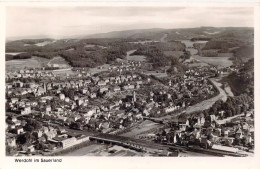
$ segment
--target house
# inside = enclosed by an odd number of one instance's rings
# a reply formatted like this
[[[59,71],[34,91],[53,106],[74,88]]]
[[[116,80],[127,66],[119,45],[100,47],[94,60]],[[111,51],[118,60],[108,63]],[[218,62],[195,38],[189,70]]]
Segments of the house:
[[[16,121],[17,123],[17,119],[14,115],[11,119],[11,121],[15,123]]]
[[[59,95],[60,100],[65,100],[65,95],[61,93]]]
[[[197,118],[197,124],[200,125],[204,125],[205,121],[205,118],[203,113],[200,113]]]
[[[83,99],[78,99],[77,101],[76,99],[76,103],[79,107],[80,106],[84,103]]]
[[[188,125],[186,124],[179,124],[179,130],[184,131],[186,131],[186,129]]]
[[[135,116],[137,120],[142,120],[143,118],[142,114],[140,113]]]
[[[22,88],[24,85],[24,83],[20,81],[16,81],[18,82],[15,82],[14,86],[15,84],[15,88],[16,87]]]
[[[224,129],[223,134],[224,132],[224,137],[228,137],[229,135],[230,130],[226,129]]]
[[[176,106],[170,106],[165,108],[164,107],[164,112],[167,113],[175,111],[177,108]]]
[[[11,103],[15,103],[19,101],[19,99],[17,98],[11,98]]]
[[[10,137],[12,138],[7,138],[6,141],[7,145],[11,147],[16,147],[16,141],[15,137]]]
[[[15,129],[15,133],[18,134],[18,135],[23,133],[24,131],[22,127],[19,127]]]
[[[120,87],[116,86],[114,88],[114,92],[117,92],[121,90]]]
[[[27,106],[23,108],[22,107],[20,111],[21,115],[26,115],[31,113],[31,107],[29,106]]]
[[[51,140],[57,141],[55,142],[61,143],[63,149],[70,147],[76,144],[77,144],[77,139],[74,137],[69,137],[71,138],[65,137],[55,137]]]
[[[100,86],[105,86],[106,84],[106,82],[104,81],[99,81],[98,84]]]
[[[189,120],[184,118],[179,118],[178,121],[179,126],[180,125],[184,124],[188,126],[189,126]]]
[[[74,101],[78,100],[79,98],[79,96],[75,95],[74,97]]]
[[[55,130],[51,130],[47,132],[46,131],[45,135],[48,141],[49,140],[53,138],[57,135],[57,131]]]
[[[69,102],[70,100],[69,96],[68,98],[67,96],[65,99],[65,102]]]
[[[88,93],[88,89],[86,88],[85,88],[81,90],[82,95],[83,94],[87,94]]]
[[[29,145],[27,151],[31,153],[35,151],[34,145],[30,145],[30,147]]]
[[[146,108],[145,110],[144,108],[143,113],[145,116],[149,116],[150,114],[150,113]]]
[[[36,138],[38,138],[42,137],[43,133],[43,131],[41,130],[37,131],[36,132],[35,130],[34,135],[38,137]]]
[[[210,115],[210,121],[212,122],[216,120],[216,116],[214,115]]]
[[[237,138],[241,138],[239,139],[243,138],[243,133],[240,127],[235,133],[235,137]]]
[[[13,122],[15,126],[20,126],[21,125],[21,121],[17,120],[18,121]]]
[[[222,137],[221,139],[224,141],[225,145],[232,145],[234,141],[234,138],[232,137]]]
[[[90,98],[96,98],[97,96],[97,94],[95,93],[90,93]]]
[[[45,89],[42,87],[38,87],[35,92],[34,91],[35,96],[40,96],[46,93],[46,89]]]
[[[108,88],[107,87],[103,87],[99,89],[100,94],[101,93],[105,93],[103,92],[108,91]]]
[[[216,128],[213,133],[215,133],[213,134],[220,137],[221,135],[221,129],[220,128]]]
[[[46,107],[46,112],[50,112],[51,111],[51,107],[52,106],[48,105]]]

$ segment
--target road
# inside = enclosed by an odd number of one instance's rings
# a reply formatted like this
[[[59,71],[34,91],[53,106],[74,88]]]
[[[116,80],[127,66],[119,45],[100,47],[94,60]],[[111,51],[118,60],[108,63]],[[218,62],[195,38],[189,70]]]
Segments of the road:
[[[237,115],[230,117],[227,118],[222,120],[217,120],[215,121],[219,124],[227,124],[225,123],[231,121],[231,120],[236,118],[239,117],[244,116],[244,114],[240,114],[238,115]]]
[[[220,93],[216,96],[207,100],[205,100],[199,103],[187,108],[185,111],[189,114],[194,112],[199,111],[205,110],[210,108],[216,101],[222,99],[220,100],[226,101],[227,97],[227,94],[226,93],[221,87],[222,84],[218,82],[214,79],[210,78],[212,79],[208,79],[212,82],[219,92]]]

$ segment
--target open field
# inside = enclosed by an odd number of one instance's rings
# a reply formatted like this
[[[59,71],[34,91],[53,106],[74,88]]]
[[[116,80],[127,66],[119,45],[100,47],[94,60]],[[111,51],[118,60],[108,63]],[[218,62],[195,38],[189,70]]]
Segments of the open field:
[[[127,52],[127,54],[126,59],[130,61],[145,61],[146,60],[146,56],[142,55],[133,55],[131,56],[132,53],[136,51],[137,50],[131,50]]]
[[[109,64],[105,64],[94,68],[89,68],[89,71],[88,72],[92,74],[94,74],[109,70],[110,69],[108,68],[112,66]]]
[[[179,58],[182,54],[183,55],[184,52],[182,51],[163,51],[163,53],[167,56],[171,56]]]
[[[219,55],[219,57],[202,57],[198,55],[197,56],[198,50],[193,47],[193,45],[195,42],[193,42],[189,40],[184,40],[180,42],[184,43],[186,45],[186,49],[191,53],[191,57],[202,62],[217,66],[224,67],[228,67],[232,65],[233,64],[231,60],[229,60],[229,59],[231,55],[230,53],[224,53]],[[197,44],[198,43],[205,43],[208,41],[196,41]],[[196,64],[192,66],[200,66],[200,64],[196,65]]]
[[[48,63],[49,61],[49,59],[47,59],[39,57],[38,57],[35,56],[30,59],[21,59],[6,61],[6,71],[12,71],[24,69],[25,67],[30,68],[37,68],[42,67]]]
[[[59,56],[52,58],[54,59],[50,59],[52,60],[40,57],[34,56],[32,58],[28,59],[18,59],[7,61],[6,62],[6,71],[11,71],[24,69],[25,67],[30,68],[38,68],[47,66],[49,64],[55,64],[59,65],[64,68],[68,68],[70,67],[66,61],[65,60],[65,59]]]
[[[127,60],[134,61],[145,61],[146,59],[147,58],[143,55],[132,55],[134,56],[129,56],[128,55]]]
[[[218,53],[218,57],[233,57],[234,56],[233,53]]]
[[[207,63],[199,62],[195,62],[197,63],[192,63],[187,66],[192,67],[199,67],[208,66],[208,64]]]
[[[48,62],[48,64],[49,66],[53,64],[59,65],[60,68],[70,68],[71,67],[65,59],[59,56],[57,56],[55,57]]]
[[[70,75],[75,75],[76,73],[76,72],[71,70],[71,68],[66,68],[68,69],[60,69],[51,71],[54,72],[52,73],[59,76]]]
[[[38,43],[32,45],[40,46],[43,46],[54,43],[55,42],[57,41],[45,41]],[[30,46],[33,44],[24,44],[24,46]]]
[[[149,75],[153,75],[157,77],[162,77],[160,78],[164,77],[167,77],[167,73],[165,72],[161,73],[163,72],[151,71],[145,71],[144,74]]]
[[[139,136],[140,135],[146,132],[148,132],[153,129],[158,129],[161,125],[157,123],[151,122],[153,121],[146,120],[145,121],[140,124],[139,124],[133,128],[132,129],[132,130],[121,135],[124,136],[129,137],[133,137],[138,138]]]
[[[202,57],[198,55],[193,55],[195,56],[191,56],[194,58],[201,61],[202,62],[203,62],[217,66],[224,67],[228,67],[232,65],[233,64],[231,60],[229,60],[229,57]]]

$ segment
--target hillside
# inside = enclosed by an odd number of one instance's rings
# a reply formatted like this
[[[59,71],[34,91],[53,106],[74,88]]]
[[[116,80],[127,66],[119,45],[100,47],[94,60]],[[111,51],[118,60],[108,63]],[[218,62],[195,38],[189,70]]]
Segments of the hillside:
[[[85,39],[89,39],[106,38],[115,38],[132,39],[144,39],[159,40],[164,33],[165,31],[165,29],[157,28],[153,28],[155,29],[146,29],[130,30],[120,31],[116,31],[105,33],[96,34],[84,36],[78,37],[76,38]]]
[[[241,41],[245,41],[246,38],[246,43],[253,43],[254,32],[254,28],[240,27],[199,27],[197,28],[187,28],[165,29],[160,28],[148,29],[127,30],[123,31],[116,31],[105,33],[96,34],[90,35],[83,35],[72,37],[74,38],[81,39],[85,39],[108,38],[113,38],[136,39],[143,39],[158,40],[165,34],[167,34],[167,40],[170,41],[187,39],[198,38],[203,38],[210,39],[212,38],[220,40],[227,40],[231,39]]]
[[[56,56],[61,56],[67,60],[71,66],[79,67],[86,66],[91,67],[113,62],[117,58],[125,58],[127,50],[138,49],[139,53],[142,53],[141,49],[145,48],[145,44],[135,43],[128,43],[133,42],[149,40],[156,41],[161,41],[161,43],[157,43],[160,55],[155,60],[164,60],[159,57],[161,55],[174,56],[181,56],[185,46],[184,46],[175,40],[191,39],[195,41],[198,40],[209,40],[205,47],[207,55],[214,55],[215,51],[211,52],[212,48],[218,52],[234,52],[236,57],[252,56],[254,28],[224,28],[202,27],[198,28],[168,29],[163,29],[157,28],[153,29],[133,30],[117,31],[92,35],[82,36],[76,36],[79,38],[73,39],[66,39],[56,40],[47,38],[39,39],[26,39],[6,42],[6,53],[20,53],[15,55],[6,54],[6,60],[31,58],[32,56],[36,56],[50,59]]]
[[[253,96],[254,92],[254,59],[250,59],[249,61],[244,64],[240,67],[239,72],[234,72],[229,75],[225,78],[224,77],[224,81],[228,83],[231,88],[232,92],[236,95],[240,95],[241,94],[246,93]]]

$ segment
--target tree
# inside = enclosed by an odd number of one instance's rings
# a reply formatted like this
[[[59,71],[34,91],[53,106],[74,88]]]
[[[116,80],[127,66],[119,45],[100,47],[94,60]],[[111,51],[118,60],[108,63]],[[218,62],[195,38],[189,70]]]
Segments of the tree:
[[[26,132],[27,133],[22,134],[17,137],[17,143],[22,145],[27,144],[25,145],[30,145],[32,141],[32,137],[30,133]]]
[[[29,119],[26,124],[24,128],[25,130],[29,132],[34,132],[32,131],[38,130],[42,127],[41,123],[38,122],[34,120]]]
[[[162,136],[166,136],[167,134],[165,130],[162,131]]]
[[[37,144],[36,144],[35,148],[38,150],[44,150],[48,147],[43,143],[41,142]]]
[[[233,144],[234,145],[239,145],[240,147],[241,143],[241,140],[237,138],[235,138]]]

